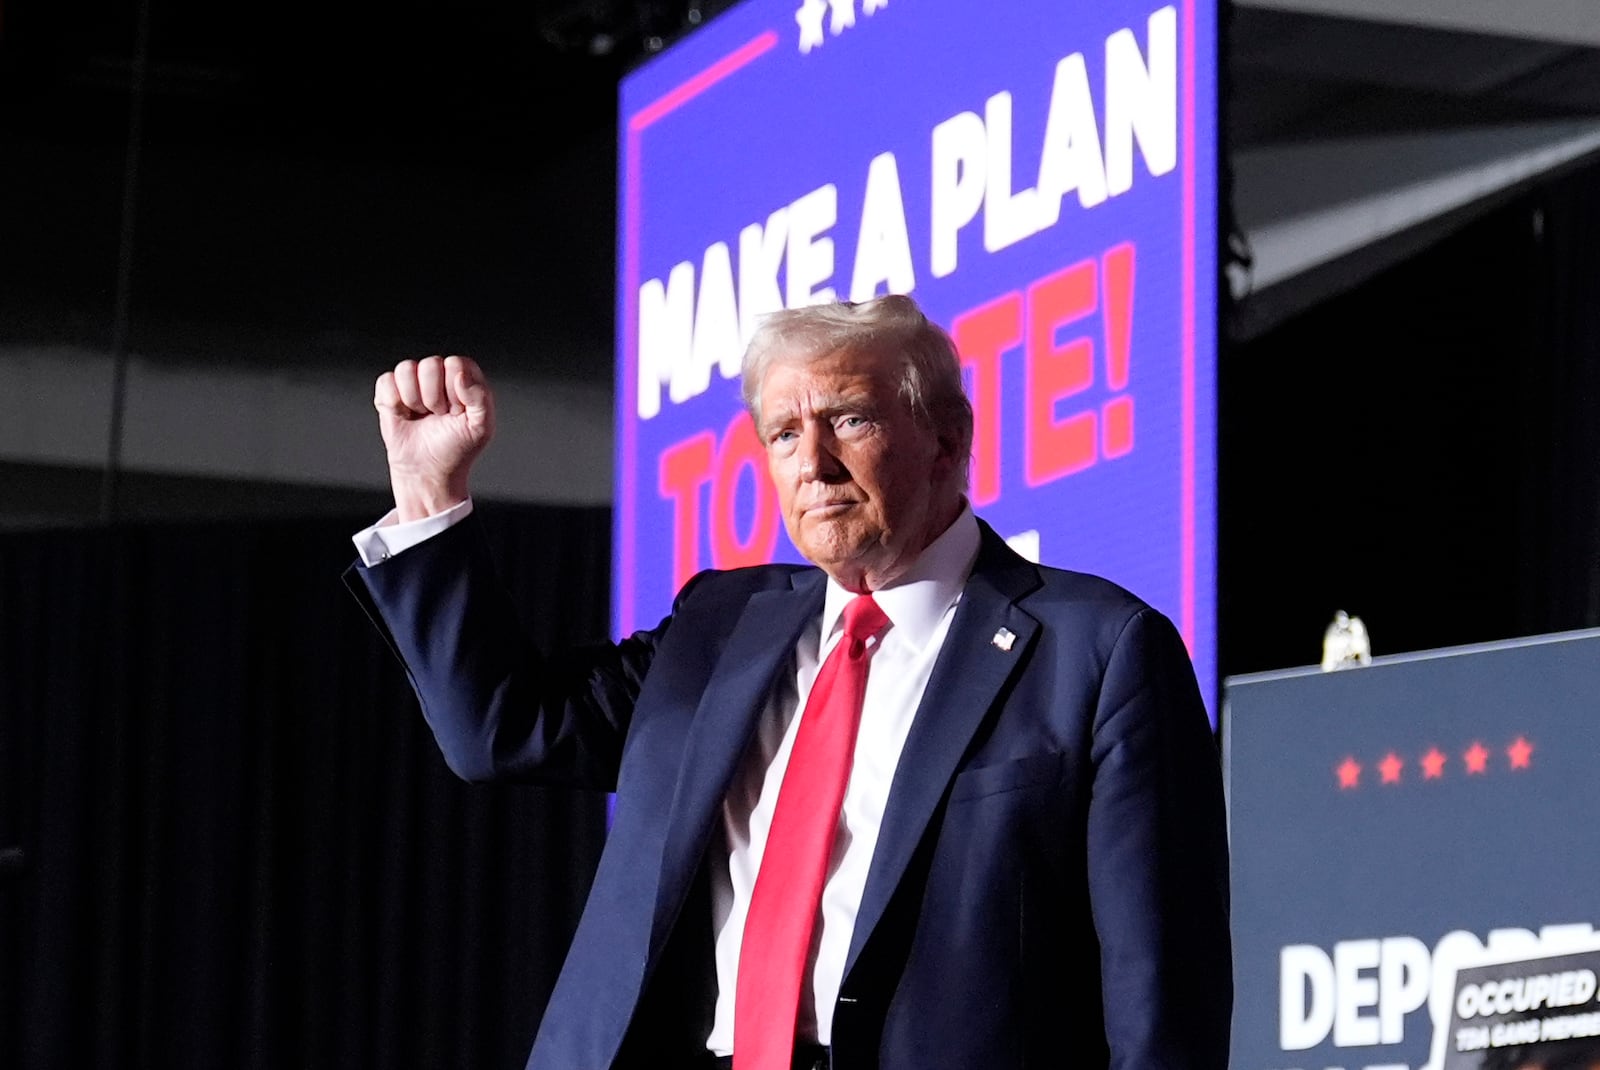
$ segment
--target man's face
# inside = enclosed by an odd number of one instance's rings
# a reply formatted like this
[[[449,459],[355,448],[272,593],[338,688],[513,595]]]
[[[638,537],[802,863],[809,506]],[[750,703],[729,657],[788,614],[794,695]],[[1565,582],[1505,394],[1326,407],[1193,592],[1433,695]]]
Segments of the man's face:
[[[953,475],[955,461],[930,430],[919,425],[899,392],[900,362],[895,356],[844,349],[807,361],[773,361],[760,388],[761,437],[790,538],[803,555],[847,588],[860,592],[879,588],[902,573],[957,515],[961,502]]]

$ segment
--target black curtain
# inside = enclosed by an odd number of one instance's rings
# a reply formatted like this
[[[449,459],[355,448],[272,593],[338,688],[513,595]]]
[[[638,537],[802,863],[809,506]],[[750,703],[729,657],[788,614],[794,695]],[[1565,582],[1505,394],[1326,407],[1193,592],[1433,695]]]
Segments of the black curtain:
[[[461,784],[443,766],[399,669],[339,580],[353,554],[347,535],[367,519],[342,522],[146,527],[0,537],[0,847],[21,846],[21,869],[0,877],[0,1066],[42,1070],[64,1067],[519,1067],[523,1061],[586,893],[604,836],[603,795]],[[534,636],[548,644],[599,639],[606,631],[610,515],[605,510],[485,509],[487,525]]]
[[[1600,624],[1600,163],[1578,174],[1537,190],[1523,205],[1534,240],[1525,268],[1533,298],[1525,316],[1532,342],[1526,369],[1530,385],[1523,391],[1525,442],[1519,514],[1518,624],[1530,633]]]
[[[1600,162],[1589,165],[1526,191],[1441,242],[1359,286],[1226,353],[1221,370],[1219,536],[1221,662],[1229,674],[1317,662],[1322,631],[1338,608],[1363,616],[1379,655],[1600,625],[1600,280]]]

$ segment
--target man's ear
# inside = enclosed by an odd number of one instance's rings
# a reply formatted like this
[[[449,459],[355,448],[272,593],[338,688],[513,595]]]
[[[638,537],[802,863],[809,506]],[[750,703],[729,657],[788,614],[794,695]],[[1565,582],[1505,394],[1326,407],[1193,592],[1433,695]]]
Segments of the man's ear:
[[[963,461],[959,456],[960,446],[949,434],[939,431],[936,435],[938,451],[933,464],[933,472],[936,482],[942,482],[949,478]]]

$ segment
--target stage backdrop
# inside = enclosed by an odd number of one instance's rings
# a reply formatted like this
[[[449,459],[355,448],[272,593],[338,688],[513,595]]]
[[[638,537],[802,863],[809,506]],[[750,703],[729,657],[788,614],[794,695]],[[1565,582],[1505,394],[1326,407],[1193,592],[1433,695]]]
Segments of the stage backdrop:
[[[1206,695],[1214,693],[1215,2],[1021,0],[998,7],[947,0],[751,0],[728,11],[624,81],[620,120],[617,444],[613,628],[620,634],[657,622],[682,583],[698,569],[795,559],[764,476],[763,450],[738,402],[739,357],[762,313],[827,300],[908,291],[957,339],[977,417],[970,495],[977,510],[1029,557],[1111,576],[1170,615],[1189,644]]]

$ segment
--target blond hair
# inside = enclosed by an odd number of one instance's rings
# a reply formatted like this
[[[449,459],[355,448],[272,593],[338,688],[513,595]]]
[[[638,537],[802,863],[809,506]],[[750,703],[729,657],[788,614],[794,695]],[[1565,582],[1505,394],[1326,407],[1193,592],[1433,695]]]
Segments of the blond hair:
[[[766,373],[774,362],[806,363],[842,350],[893,354],[901,360],[899,393],[917,421],[958,458],[965,488],[973,435],[973,412],[963,387],[959,356],[949,335],[925,316],[912,297],[888,295],[856,303],[841,301],[774,312],[764,317],[745,351],[742,366],[742,394],[745,406],[760,427],[760,390]]]

